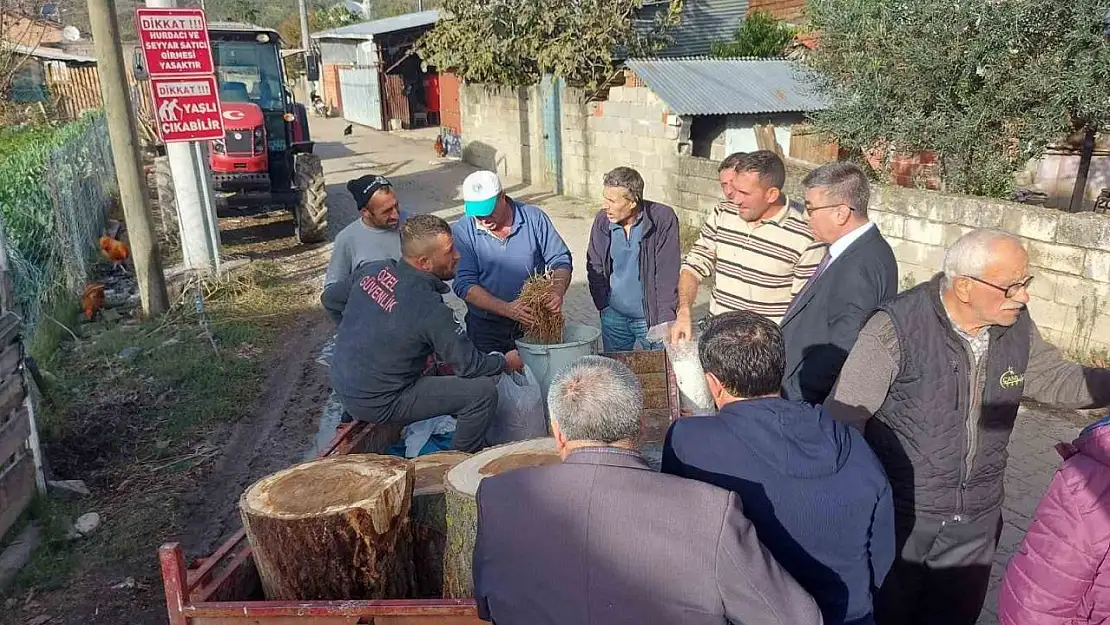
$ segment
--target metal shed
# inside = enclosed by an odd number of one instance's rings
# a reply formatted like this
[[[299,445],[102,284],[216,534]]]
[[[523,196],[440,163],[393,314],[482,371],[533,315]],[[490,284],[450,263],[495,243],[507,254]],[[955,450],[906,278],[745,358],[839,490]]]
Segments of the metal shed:
[[[805,126],[808,114],[827,108],[827,101],[816,89],[812,78],[801,64],[786,59],[667,58],[629,59],[625,65],[638,80],[662,100],[671,112],[688,119],[692,154],[717,160],[732,152],[760,149],[759,132],[773,133],[775,141],[786,151],[820,150],[821,146],[804,146],[816,140],[811,136],[795,136],[795,129]]]
[[[438,111],[438,94],[431,103],[428,82],[412,49],[418,38],[439,20],[439,11],[430,10],[352,25],[312,34],[320,49],[323,68],[324,96],[326,102],[341,111],[343,117],[349,121],[381,130],[388,129],[389,119],[398,119],[404,127],[429,123]]]

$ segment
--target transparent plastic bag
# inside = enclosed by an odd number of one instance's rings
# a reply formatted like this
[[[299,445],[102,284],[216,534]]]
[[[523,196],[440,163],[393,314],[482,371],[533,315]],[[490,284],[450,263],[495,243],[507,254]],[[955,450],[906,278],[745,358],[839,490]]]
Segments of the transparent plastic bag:
[[[716,413],[716,407],[708,387],[698,353],[698,332],[695,324],[694,335],[689,340],[676,343],[670,342],[670,333],[673,321],[651,327],[647,333],[648,340],[661,341],[674,372],[679,391],[680,409],[686,413],[701,415]]]
[[[498,383],[498,407],[493,421],[486,435],[486,442],[490,445],[498,445],[518,441],[548,436],[547,425],[540,385],[530,368],[526,365],[523,373],[502,373]]]

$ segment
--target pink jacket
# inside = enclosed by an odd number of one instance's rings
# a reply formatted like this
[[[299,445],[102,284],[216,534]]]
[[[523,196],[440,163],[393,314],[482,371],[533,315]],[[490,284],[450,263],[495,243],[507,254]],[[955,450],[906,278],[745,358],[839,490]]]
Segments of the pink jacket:
[[[1060,444],[1056,447],[1065,458],[1037,509],[1034,519],[1020,548],[1013,556],[1005,573],[999,595],[999,616],[1001,625],[1069,625],[1110,624],[1110,506],[1110,428],[1101,423],[1086,431],[1070,445]]]

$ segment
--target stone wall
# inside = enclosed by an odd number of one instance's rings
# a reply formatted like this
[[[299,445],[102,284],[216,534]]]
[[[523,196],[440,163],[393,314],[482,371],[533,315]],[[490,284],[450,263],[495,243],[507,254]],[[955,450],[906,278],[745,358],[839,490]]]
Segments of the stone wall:
[[[971,229],[980,227],[1001,229],[1019,236],[1029,252],[1032,276],[1030,311],[1047,339],[1066,350],[1081,354],[1110,349],[1110,226],[1110,219],[1091,213],[1068,214],[1055,210],[981,198],[949,195],[935,192],[877,185],[873,189],[871,217],[892,246],[899,263],[900,287],[905,288],[928,279],[941,270],[946,247]]]

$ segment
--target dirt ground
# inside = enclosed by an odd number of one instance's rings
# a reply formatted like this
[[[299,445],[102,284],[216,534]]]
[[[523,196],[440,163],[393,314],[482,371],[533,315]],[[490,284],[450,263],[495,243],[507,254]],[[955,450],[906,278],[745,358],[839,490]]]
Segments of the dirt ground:
[[[89,447],[89,441],[71,437],[47,450],[51,471],[57,479],[84,479],[94,495],[78,503],[46,504],[47,514],[71,516],[95,508],[105,521],[88,543],[49,549],[59,555],[37,557],[28,582],[0,600],[0,623],[40,625],[70,623],[116,625],[168,622],[155,551],[161,542],[181,542],[189,559],[209,554],[239,528],[237,498],[255,479],[302,461],[316,438],[320,415],[329,392],[326,368],[315,361],[321,344],[331,336],[331,323],[318,307],[320,280],[330,253],[330,245],[306,247],[296,243],[288,213],[279,211],[271,214],[220,219],[226,261],[245,257],[277,268],[273,286],[281,296],[264,311],[246,310],[246,320],[277,339],[262,347],[243,342],[238,349],[244,359],[253,361],[258,380],[246,378],[253,400],[246,399],[245,415],[230,420],[206,414],[206,426],[182,435],[180,444],[158,441],[156,446],[166,445],[165,455],[199,456],[200,461],[181,470],[165,471],[157,460],[148,478],[134,461],[146,445],[115,444],[111,449]],[[112,402],[111,423],[91,424],[86,430],[108,430],[104,436],[118,439],[129,435],[140,409],[153,407],[139,394],[124,402]],[[215,330],[222,340],[236,341],[233,330]],[[87,403],[80,417],[96,418]],[[162,508],[163,515],[147,515],[149,508]]]

